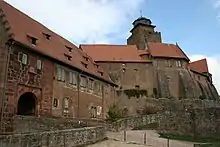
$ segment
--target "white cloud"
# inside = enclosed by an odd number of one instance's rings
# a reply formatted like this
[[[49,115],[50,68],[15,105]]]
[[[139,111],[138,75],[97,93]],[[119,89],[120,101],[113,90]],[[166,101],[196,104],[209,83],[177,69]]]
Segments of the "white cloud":
[[[212,56],[197,55],[193,55],[190,57],[191,61],[201,60],[200,59],[206,58],[208,63],[209,72],[212,74],[213,78],[213,82],[216,87],[219,93],[220,91],[220,55]]]
[[[80,44],[81,43],[110,43],[115,41],[122,33],[126,40],[128,29],[130,28],[125,29],[131,22],[139,12],[140,8],[146,0],[35,0],[30,2],[30,0],[5,0],[17,8],[21,10],[30,16],[44,24],[46,26],[65,37]]]

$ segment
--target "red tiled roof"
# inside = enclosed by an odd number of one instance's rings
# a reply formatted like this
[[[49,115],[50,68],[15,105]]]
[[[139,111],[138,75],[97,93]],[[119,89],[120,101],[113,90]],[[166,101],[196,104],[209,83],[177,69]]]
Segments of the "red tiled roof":
[[[201,73],[209,73],[207,61],[206,59],[200,59],[202,60],[195,61],[190,63],[189,66],[191,70]]]
[[[85,60],[83,56],[86,56],[84,52],[76,47],[76,46],[67,40],[55,33],[50,30],[41,24],[15,8],[7,3],[1,0],[0,1],[0,9],[2,9],[4,15],[3,19],[9,23],[10,28],[9,32],[13,33],[12,39],[27,46],[36,51],[53,58],[82,70],[95,76],[111,83],[112,83],[107,73],[104,73],[103,76],[100,76],[99,71],[102,69],[98,69],[95,67],[91,58],[89,58],[89,61],[83,61]],[[27,36],[33,37],[37,39],[37,43],[34,47],[29,41]],[[47,34],[51,36],[49,41],[47,40],[43,34]],[[64,54],[68,54],[67,55],[72,57],[70,61],[65,58]],[[89,65],[88,66],[87,68],[81,63],[82,61]],[[69,52],[68,48],[66,47],[72,48],[72,52]]]
[[[152,56],[157,57],[165,57],[176,58],[180,58],[189,60],[189,59],[184,53],[178,46],[173,44],[157,43],[150,42],[148,43],[150,52]]]
[[[96,61],[103,61],[120,62],[149,62],[149,60],[142,60],[140,56],[137,48],[136,45],[113,45],[95,44],[91,44],[93,45],[86,44],[88,45],[80,45],[80,48],[93,58]]]

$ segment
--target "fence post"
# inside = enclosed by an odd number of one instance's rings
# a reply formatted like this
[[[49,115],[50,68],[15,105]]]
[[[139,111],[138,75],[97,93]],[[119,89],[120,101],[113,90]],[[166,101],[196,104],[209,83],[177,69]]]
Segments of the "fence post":
[[[126,143],[127,138],[126,137],[126,129],[124,132],[124,140]]]
[[[145,131],[144,136],[144,144],[147,144],[147,136]]]
[[[167,139],[167,147],[170,147],[170,141],[171,140]]]

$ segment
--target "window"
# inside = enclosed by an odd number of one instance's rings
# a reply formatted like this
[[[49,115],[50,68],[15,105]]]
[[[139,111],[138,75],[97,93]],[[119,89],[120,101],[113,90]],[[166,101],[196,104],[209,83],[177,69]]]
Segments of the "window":
[[[85,56],[82,57],[87,61],[89,60],[89,58]]]
[[[93,79],[89,79],[89,82],[88,87],[90,90],[94,90],[94,80]]]
[[[76,74],[73,72],[69,72],[69,83],[75,85],[77,84],[76,78]]]
[[[102,92],[102,88],[100,83],[97,82],[96,84],[97,86],[97,92],[100,93]]]
[[[72,48],[67,46],[64,46],[70,51],[68,52],[72,52]]]
[[[85,68],[88,68],[88,64],[87,64],[83,62],[81,62]]]
[[[57,73],[57,79],[60,81],[65,81],[65,70],[59,67],[58,66]]]
[[[61,80],[64,81],[65,81],[65,70],[64,69],[60,70],[62,71]]]
[[[140,89],[140,86],[139,85],[135,85],[135,89]]]
[[[154,61],[154,66],[158,66],[158,61]]]
[[[71,61],[72,56],[68,55],[64,53],[64,57],[65,56],[67,60]]]
[[[109,92],[109,86],[106,86],[105,89],[105,93],[108,94]]]
[[[104,73],[100,71],[98,71],[98,72],[102,77]]]
[[[181,61],[176,61],[176,65],[177,67],[181,67],[182,65],[181,66]]]
[[[37,60],[37,68],[38,70],[42,70],[42,61],[41,60]]]
[[[51,35],[44,33],[43,34],[47,40],[50,40],[51,36]]]
[[[165,64],[167,67],[171,67],[171,63],[170,60],[165,60]]]
[[[64,98],[64,109],[68,109],[69,107],[69,103],[68,98]]]
[[[53,101],[53,105],[56,109],[58,106],[58,100],[55,98]]]
[[[18,61],[21,62],[21,63],[26,65],[28,60],[28,58],[27,54],[23,53],[20,52],[18,55]]]
[[[83,76],[81,76],[80,81],[80,86],[86,88],[87,86],[87,78]]]
[[[33,37],[28,35],[29,40],[32,45],[36,46],[37,40],[37,38]]]

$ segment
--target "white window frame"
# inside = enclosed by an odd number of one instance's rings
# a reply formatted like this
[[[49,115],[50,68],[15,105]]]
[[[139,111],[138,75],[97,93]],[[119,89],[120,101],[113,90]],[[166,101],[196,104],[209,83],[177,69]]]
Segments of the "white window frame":
[[[62,71],[61,67],[57,67],[57,78],[60,82],[62,78]]]
[[[88,89],[90,90],[94,90],[94,80],[93,79],[89,79],[88,82]]]
[[[64,96],[63,105],[64,109],[68,109],[69,107],[69,98],[65,97]]]
[[[28,61],[28,55],[22,52],[19,52],[18,57],[18,61],[25,65],[27,65]],[[21,60],[20,58],[21,56]]]
[[[61,70],[61,81],[65,81],[65,71],[62,67]]]
[[[42,60],[39,60],[38,58],[37,63],[37,70],[42,70]]]

